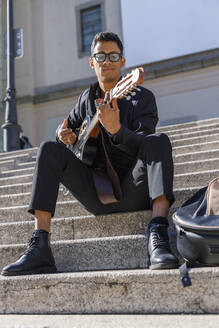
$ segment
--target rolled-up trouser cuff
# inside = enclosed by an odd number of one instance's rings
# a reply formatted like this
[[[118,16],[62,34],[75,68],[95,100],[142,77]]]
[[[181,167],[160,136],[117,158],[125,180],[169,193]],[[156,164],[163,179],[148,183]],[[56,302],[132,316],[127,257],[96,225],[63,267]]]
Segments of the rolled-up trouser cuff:
[[[35,210],[37,210],[51,213],[51,217],[53,217],[55,212],[55,209],[41,208],[42,207],[38,208],[40,206],[34,206],[34,208],[30,207],[28,208],[28,212],[33,215],[35,215]]]

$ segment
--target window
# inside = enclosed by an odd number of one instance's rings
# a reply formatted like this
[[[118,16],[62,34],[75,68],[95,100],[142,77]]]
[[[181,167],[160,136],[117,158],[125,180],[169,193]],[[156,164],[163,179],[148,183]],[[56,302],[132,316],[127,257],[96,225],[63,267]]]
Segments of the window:
[[[76,8],[77,26],[77,30],[79,53],[79,57],[90,54],[90,48],[94,35],[104,30],[103,7],[103,0],[101,1],[94,1],[86,5],[79,6]]]
[[[95,34],[101,31],[102,31],[101,16],[101,9],[99,5],[95,7],[83,10],[81,10],[81,27],[82,47],[82,52],[89,52],[91,43]]]

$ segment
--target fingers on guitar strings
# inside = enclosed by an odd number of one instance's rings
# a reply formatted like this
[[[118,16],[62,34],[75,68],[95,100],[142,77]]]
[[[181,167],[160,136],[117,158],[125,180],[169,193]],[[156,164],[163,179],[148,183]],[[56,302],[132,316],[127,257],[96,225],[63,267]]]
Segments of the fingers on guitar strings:
[[[97,100],[95,100],[95,105],[97,109],[100,107],[101,104],[102,103]]]
[[[105,109],[105,104],[104,103],[96,102],[95,103],[96,109],[97,111],[101,111],[101,110]]]
[[[116,111],[120,110],[119,109],[118,107],[117,100],[116,99],[113,99],[111,105],[112,108]]]
[[[105,94],[104,100],[104,104],[108,104],[110,99],[110,93],[107,91]]]

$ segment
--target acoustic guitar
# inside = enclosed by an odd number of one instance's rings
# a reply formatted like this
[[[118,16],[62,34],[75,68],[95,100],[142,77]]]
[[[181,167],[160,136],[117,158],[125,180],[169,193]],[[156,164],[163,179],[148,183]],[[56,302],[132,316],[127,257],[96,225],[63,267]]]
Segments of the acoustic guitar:
[[[87,165],[91,166],[94,160],[96,154],[97,148],[97,138],[99,134],[98,123],[99,123],[98,116],[98,112],[96,112],[92,119],[88,115],[84,120],[80,128],[76,143],[70,147],[70,148],[77,157]],[[111,89],[109,93],[110,95],[109,100],[110,104],[114,98],[120,99],[127,95],[135,88],[139,85],[143,83],[145,75],[144,69],[141,66],[131,71],[132,72],[127,75],[120,80],[113,89]]]

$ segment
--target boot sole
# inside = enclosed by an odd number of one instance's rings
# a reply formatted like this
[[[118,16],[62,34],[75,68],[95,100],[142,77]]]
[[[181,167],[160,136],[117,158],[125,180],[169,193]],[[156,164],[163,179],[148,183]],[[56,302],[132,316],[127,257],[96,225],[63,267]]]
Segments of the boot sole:
[[[9,271],[3,271],[2,270],[1,275],[6,276],[10,276],[27,275],[49,273],[56,273],[57,271],[57,270],[56,266],[51,266],[47,267],[37,268],[36,269],[29,271],[16,271],[11,272]]]
[[[168,262],[170,263],[163,263],[153,264],[149,266],[150,271],[151,270],[155,270],[170,269],[175,269],[179,267],[180,266],[176,263],[172,263]]]

